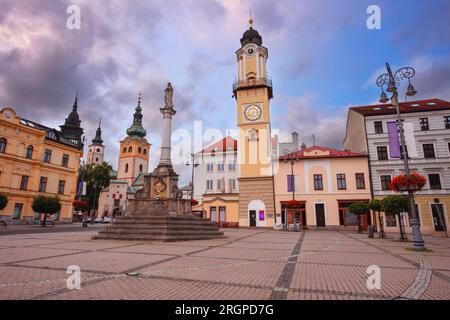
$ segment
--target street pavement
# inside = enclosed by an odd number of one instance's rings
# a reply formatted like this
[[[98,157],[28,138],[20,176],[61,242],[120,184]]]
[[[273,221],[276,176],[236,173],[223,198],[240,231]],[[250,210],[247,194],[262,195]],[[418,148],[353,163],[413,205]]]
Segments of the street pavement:
[[[9,234],[0,229],[0,299],[48,299],[52,300],[69,299],[168,299],[172,300],[201,299],[300,300],[423,299],[450,299],[450,239],[425,237],[428,252],[419,253],[407,249],[411,244],[397,241],[394,237],[390,239],[369,239],[366,234],[350,232],[324,231],[283,232],[270,230],[248,229],[225,229],[225,237],[221,239],[179,242],[175,243],[90,240],[100,227],[89,228],[57,226],[53,229],[46,228],[47,233],[42,232],[15,234]],[[66,273],[68,266],[79,266],[81,271],[81,289],[69,289],[66,281],[70,274]],[[369,266],[378,266],[380,273],[379,288],[375,279]]]

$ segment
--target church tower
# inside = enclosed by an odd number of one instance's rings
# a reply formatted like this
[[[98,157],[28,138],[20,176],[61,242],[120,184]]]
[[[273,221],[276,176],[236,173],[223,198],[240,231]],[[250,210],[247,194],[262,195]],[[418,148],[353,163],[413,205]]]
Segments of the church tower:
[[[100,119],[99,124],[99,125],[96,131],[96,134],[91,144],[88,148],[89,148],[87,163],[90,164],[95,165],[102,164],[104,160],[104,152],[105,146],[103,145],[103,141],[101,135],[101,121]]]
[[[239,224],[243,226],[273,226],[275,211],[274,201],[274,189],[271,156],[270,101],[273,96],[272,83],[268,75],[266,66],[268,57],[268,49],[262,46],[262,37],[253,27],[253,19],[249,19],[250,26],[241,39],[241,48],[236,51],[238,76],[233,86],[234,97],[237,102],[238,150],[239,167],[240,171],[239,182]]]
[[[150,150],[150,145],[146,139],[146,131],[142,126],[142,119],[141,96],[139,96],[138,105],[135,110],[132,126],[126,130],[127,135],[120,143],[120,154],[118,164],[117,180],[126,180],[130,186],[139,174],[143,173],[144,174],[148,173],[149,158]]]
[[[64,125],[60,126],[63,138],[68,140],[76,144],[81,148],[83,147],[83,143],[82,138],[83,130],[81,127],[81,122],[77,111],[78,107],[77,102],[78,96],[78,92],[77,92],[72,110],[72,111],[66,119]]]

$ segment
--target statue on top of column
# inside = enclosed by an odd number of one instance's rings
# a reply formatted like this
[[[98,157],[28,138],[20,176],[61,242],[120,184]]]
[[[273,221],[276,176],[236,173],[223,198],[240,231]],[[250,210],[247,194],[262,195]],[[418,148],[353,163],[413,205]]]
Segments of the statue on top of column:
[[[165,90],[165,97],[164,99],[165,103],[165,107],[173,107],[173,89],[170,82],[169,82],[166,89]]]

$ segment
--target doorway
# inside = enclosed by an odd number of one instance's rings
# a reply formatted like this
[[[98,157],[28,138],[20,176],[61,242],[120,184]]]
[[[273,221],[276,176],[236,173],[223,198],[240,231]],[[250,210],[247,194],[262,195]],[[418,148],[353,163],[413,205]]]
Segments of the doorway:
[[[255,210],[251,210],[249,211],[250,223],[250,227],[256,227],[256,212]]]
[[[446,222],[445,223],[444,213],[444,209],[442,204],[431,204],[431,205],[433,220],[435,231],[447,231]]]
[[[317,203],[315,204],[316,220],[316,226],[319,227],[324,227],[326,226],[325,215],[325,207],[323,203]]]

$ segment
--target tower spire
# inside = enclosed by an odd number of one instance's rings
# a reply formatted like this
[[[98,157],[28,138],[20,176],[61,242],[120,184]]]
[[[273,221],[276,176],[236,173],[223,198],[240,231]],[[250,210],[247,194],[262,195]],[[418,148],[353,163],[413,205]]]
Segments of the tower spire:
[[[142,120],[143,116],[141,112],[142,111],[141,104],[141,99],[142,95],[143,94],[139,93],[138,100],[138,104],[136,108],[135,107],[135,112],[133,116],[133,123],[131,127],[127,129],[127,134],[130,136],[138,137],[142,138],[146,136],[146,131],[142,126]]]
[[[252,29],[252,27],[254,20],[252,18],[252,12],[250,7],[249,22],[249,28]]]

